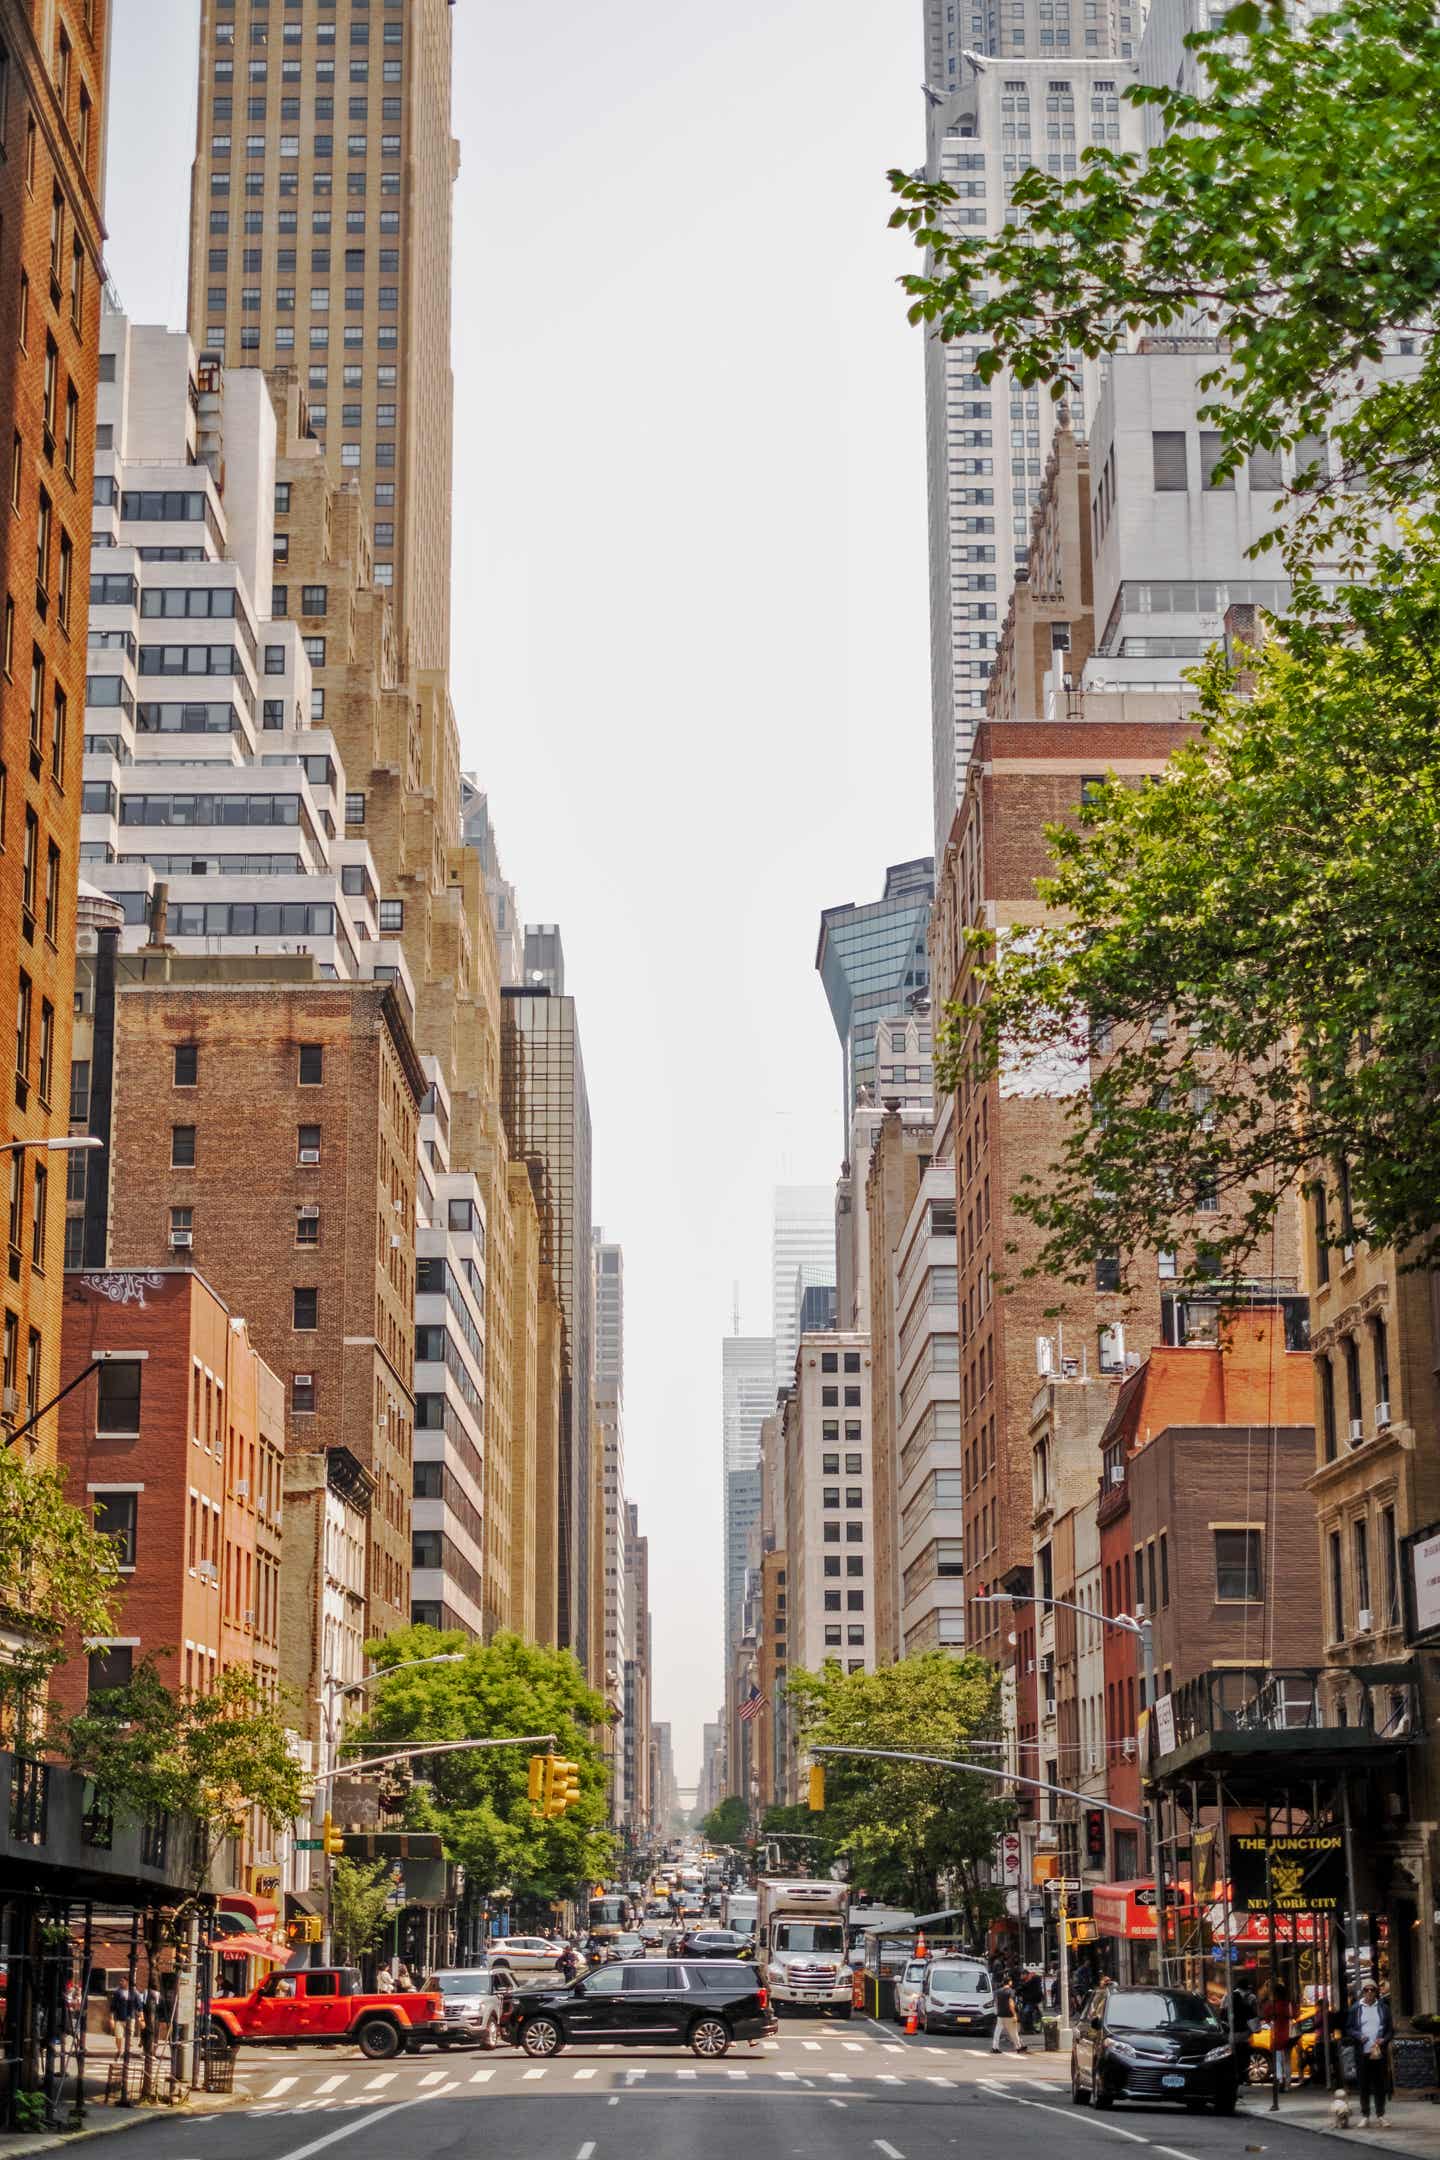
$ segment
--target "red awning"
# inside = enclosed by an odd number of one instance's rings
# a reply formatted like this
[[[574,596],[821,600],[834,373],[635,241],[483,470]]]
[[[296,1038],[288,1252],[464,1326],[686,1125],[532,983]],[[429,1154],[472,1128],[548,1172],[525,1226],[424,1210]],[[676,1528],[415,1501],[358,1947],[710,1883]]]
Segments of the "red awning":
[[[1155,1901],[1156,1895],[1154,1880],[1138,1880],[1113,1884],[1095,1885],[1092,1890],[1092,1912],[1098,1933],[1113,1937],[1154,1941],[1156,1937]],[[1189,1885],[1184,1883],[1166,1883],[1167,1911],[1187,1911],[1193,1910],[1193,1900]]]
[[[266,1936],[246,1933],[241,1935],[221,1935],[209,1939],[208,1947],[225,1959],[242,1960],[252,1957],[274,1963],[287,1963],[293,1954],[292,1946],[282,1941]]]
[[[261,1933],[273,1930],[280,1917],[279,1907],[274,1901],[244,1892],[232,1891],[219,1894],[218,1905],[220,1912],[244,1915]]]

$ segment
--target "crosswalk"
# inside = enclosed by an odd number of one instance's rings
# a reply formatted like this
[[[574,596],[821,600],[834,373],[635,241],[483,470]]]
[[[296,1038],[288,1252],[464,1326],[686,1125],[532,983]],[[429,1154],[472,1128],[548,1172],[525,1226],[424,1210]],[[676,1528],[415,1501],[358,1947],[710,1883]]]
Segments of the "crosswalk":
[[[803,2069],[781,2068],[768,2061],[745,2064],[632,2064],[617,2059],[598,2066],[557,2061],[535,2064],[513,2056],[499,2063],[472,2067],[464,2061],[426,2072],[402,2089],[422,2098],[478,2097],[499,2078],[502,2084],[553,2089],[592,2084],[603,2073],[611,2073],[616,2090],[724,2090],[752,2082],[763,2087],[774,2082],[793,2090],[807,2087],[820,2094],[838,2089],[889,2091],[908,2085],[976,2091],[988,2085],[1019,2085],[1050,2095],[1069,2088],[1019,2071],[1003,2074],[997,2065],[978,2086],[972,2063],[970,2075],[946,2074],[916,2065],[912,2068],[826,2070],[808,2063]],[[295,2090],[300,2081],[294,2074],[274,2078],[255,2091],[245,2112],[254,2117],[315,2114],[371,2104],[377,2096],[402,2097],[390,2091],[398,2073],[389,2070],[367,2075],[368,2065],[328,2076],[308,2094]]]

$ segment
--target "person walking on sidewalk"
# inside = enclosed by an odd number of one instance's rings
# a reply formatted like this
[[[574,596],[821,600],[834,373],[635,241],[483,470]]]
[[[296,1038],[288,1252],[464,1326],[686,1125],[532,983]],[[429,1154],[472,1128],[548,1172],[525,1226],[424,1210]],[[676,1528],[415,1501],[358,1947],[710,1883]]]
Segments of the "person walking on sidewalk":
[[[1282,1977],[1276,1977],[1270,1992],[1269,2018],[1272,2073],[1280,2091],[1288,2090],[1290,2081],[1290,2062],[1292,2039],[1293,2007],[1287,1984]]]
[[[1346,2023],[1346,2035],[1355,2051],[1356,2075],[1362,2122],[1370,2122],[1372,2107],[1377,2126],[1384,2126],[1390,2065],[1390,2049],[1394,2031],[1393,2020],[1388,2004],[1381,2000],[1374,1980],[1363,1982],[1360,1999],[1350,2010]]]
[[[991,2051],[997,2054],[1003,2052],[1001,2045],[1002,2034],[1015,2053],[1028,2052],[1020,2038],[1016,1991],[1007,1975],[999,1981],[996,1990],[996,2022]]]

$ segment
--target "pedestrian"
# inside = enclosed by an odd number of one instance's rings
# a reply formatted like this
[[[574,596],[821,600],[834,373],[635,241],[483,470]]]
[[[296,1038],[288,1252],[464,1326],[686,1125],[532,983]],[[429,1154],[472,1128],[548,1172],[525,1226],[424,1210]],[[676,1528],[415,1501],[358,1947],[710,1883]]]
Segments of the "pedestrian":
[[[556,1969],[560,1978],[567,1984],[575,1979],[578,1967],[576,1954],[572,1946],[567,1942],[563,1947],[557,1959]]]
[[[408,1968],[402,1964],[398,1972],[395,1983],[395,1992],[402,1994],[416,1992],[416,1984]]]
[[[139,2011],[139,1996],[132,1991],[128,1981],[122,1980],[111,1993],[109,2005],[110,2011],[110,2028],[115,2040],[117,2053],[124,2052],[132,2019]]]
[[[1279,2091],[1287,2090],[1290,2083],[1290,2053],[1292,2040],[1293,2004],[1284,1977],[1277,1977],[1272,1984],[1268,2011],[1273,2074]]]
[[[997,2054],[1003,2052],[1001,2045],[1002,2036],[1007,2040],[1011,2049],[1017,2053],[1028,2052],[1020,2037],[1016,1991],[1008,1977],[1002,1977],[995,1990],[996,2022],[991,2051]]]
[[[141,1998],[141,2020],[144,2051],[150,2055],[158,2050],[161,2044],[165,2005],[160,1989],[152,1977]]]
[[[1021,2015],[1021,2029],[1029,2034],[1039,2031],[1044,1997],[1044,1984],[1038,1971],[1032,1966],[1024,1970],[1018,1992]]]
[[[1346,2035],[1354,2050],[1356,2077],[1362,2122],[1370,2122],[1372,2105],[1377,2127],[1384,2126],[1390,2063],[1390,2050],[1394,2029],[1390,2008],[1380,1997],[1375,1981],[1368,1978],[1362,1985],[1360,2000],[1350,2010],[1346,2023]]]

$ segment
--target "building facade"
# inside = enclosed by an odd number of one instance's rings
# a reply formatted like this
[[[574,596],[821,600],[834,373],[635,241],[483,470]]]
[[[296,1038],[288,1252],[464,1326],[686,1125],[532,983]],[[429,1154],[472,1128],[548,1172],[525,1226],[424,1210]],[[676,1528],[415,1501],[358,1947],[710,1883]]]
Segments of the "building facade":
[[[800,1307],[806,1287],[837,1284],[833,1190],[827,1187],[777,1186],[774,1195],[772,1226],[772,1337],[774,1344],[773,1380],[777,1387],[790,1384],[799,1337]]]
[[[934,889],[934,859],[928,857],[887,868],[880,901],[827,908],[823,912],[815,962],[842,1048],[842,1130],[848,1135],[851,1115],[865,1088],[870,1098],[879,1101],[889,1088],[930,1090],[928,915]],[[913,1072],[894,1052],[905,1045],[906,1022],[913,1016],[920,1016]],[[896,1042],[886,1027],[883,1044],[878,1038],[881,1022],[900,1024]]]

